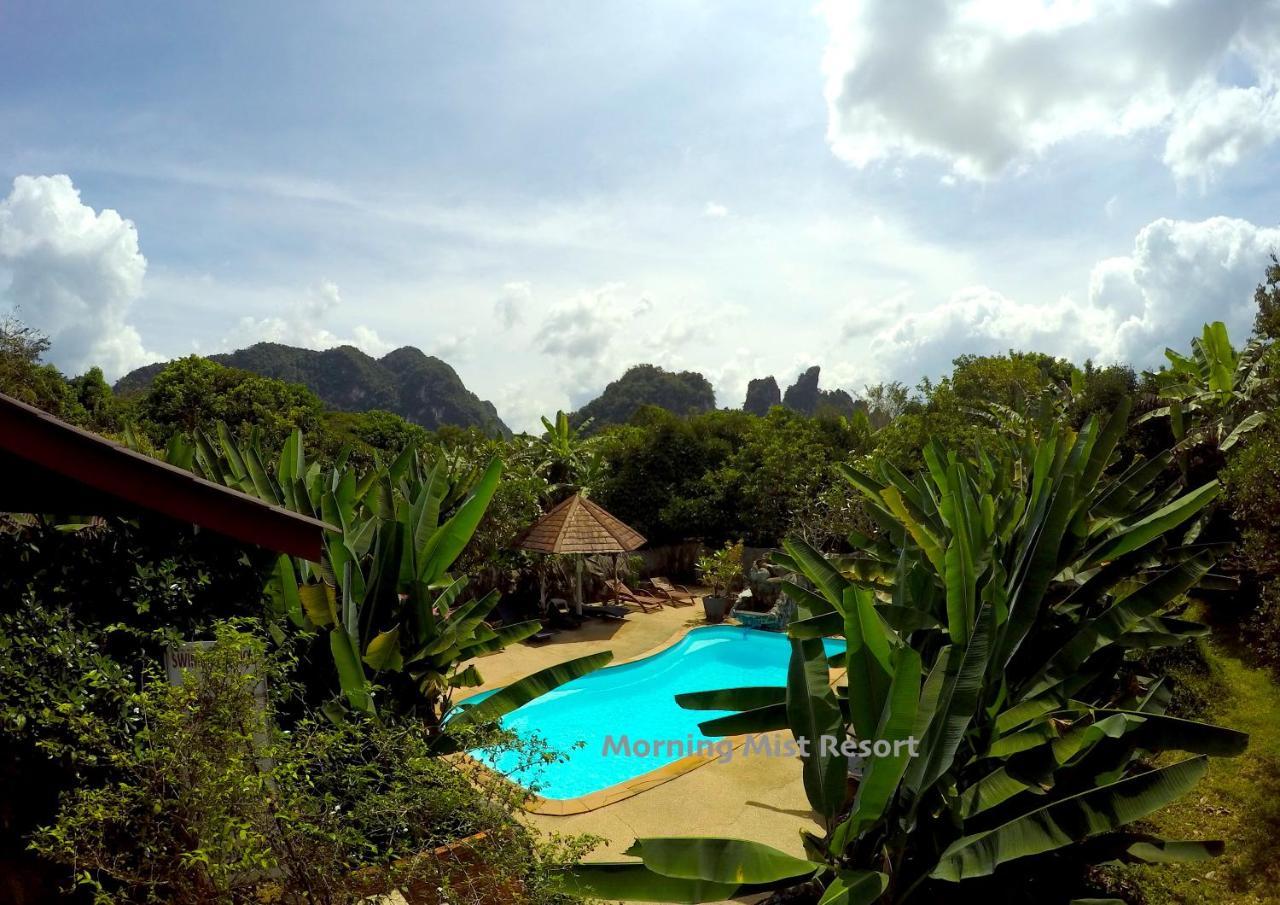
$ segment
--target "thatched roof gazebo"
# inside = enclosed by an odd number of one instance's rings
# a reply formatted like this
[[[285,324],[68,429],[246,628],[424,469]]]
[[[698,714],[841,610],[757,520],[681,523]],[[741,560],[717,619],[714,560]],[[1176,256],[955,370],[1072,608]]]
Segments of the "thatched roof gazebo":
[[[647,541],[644,537],[600,506],[578,492],[554,507],[527,530],[517,546],[521,549],[548,554],[575,554],[577,581],[576,585],[577,605],[582,606],[582,554],[616,554],[630,552],[642,546]]]

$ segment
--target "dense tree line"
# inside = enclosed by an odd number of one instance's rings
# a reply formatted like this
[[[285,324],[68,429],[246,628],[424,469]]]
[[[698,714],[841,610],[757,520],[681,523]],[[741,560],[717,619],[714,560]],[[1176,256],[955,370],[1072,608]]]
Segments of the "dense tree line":
[[[388,461],[409,443],[475,463],[497,454],[507,463],[507,475],[468,560],[521,566],[510,547],[526,524],[577,484],[657,544],[696,538],[715,546],[735,540],[772,547],[790,533],[802,536],[821,549],[839,551],[849,530],[866,528],[866,516],[837,480],[839,465],[884,460],[907,472],[921,468],[924,444],[931,437],[950,449],[971,450],[1047,411],[1077,428],[1091,415],[1107,415],[1124,399],[1134,399],[1136,419],[1121,442],[1123,455],[1150,455],[1180,441],[1180,466],[1198,480],[1222,478],[1228,493],[1212,514],[1209,532],[1236,545],[1229,567],[1241,583],[1239,619],[1259,650],[1280,661],[1280,507],[1275,450],[1280,446],[1272,347],[1280,322],[1280,262],[1275,262],[1256,291],[1258,314],[1252,343],[1261,361],[1248,392],[1232,403],[1237,420],[1257,416],[1259,427],[1227,448],[1190,437],[1177,442],[1169,417],[1156,417],[1169,368],[1139,375],[1128,365],[1077,365],[1036,352],[959,356],[948,376],[910,388],[897,382],[866,387],[853,405],[815,405],[812,416],[778,404],[760,414],[714,408],[714,395],[704,377],[647,366],[632,368],[591,405],[569,417],[564,437],[521,435],[506,440],[476,430],[444,427],[431,432],[388,411],[334,411],[306,387],[191,355],[150,373],[145,390],[116,395],[97,369],[69,379],[42,360],[49,342],[11,317],[0,327],[0,390],[89,429],[161,450],[173,435],[211,430],[220,421],[242,440],[254,436],[266,449],[277,448],[294,428],[302,429],[321,461],[331,461],[345,449],[358,462]]]

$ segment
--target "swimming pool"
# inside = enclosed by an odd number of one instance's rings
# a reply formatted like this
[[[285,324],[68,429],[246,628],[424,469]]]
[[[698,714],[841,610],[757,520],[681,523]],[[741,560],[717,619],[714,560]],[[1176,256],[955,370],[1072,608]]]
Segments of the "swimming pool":
[[[635,741],[704,739],[697,725],[728,712],[681,709],[674,701],[675,695],[687,692],[749,686],[784,685],[791,646],[785,635],[732,626],[713,626],[694,629],[671,647],[643,659],[597,671],[566,684],[504,716],[502,725],[523,737],[537,736],[568,757],[563,761],[519,770],[518,753],[474,751],[470,754],[548,800],[574,799],[640,776],[679,759],[687,753],[666,744],[641,756],[636,745],[627,753],[619,751],[619,741],[624,734],[633,746]],[[844,649],[841,641],[826,640],[828,655]],[[493,691],[468,698],[468,703],[477,703]]]

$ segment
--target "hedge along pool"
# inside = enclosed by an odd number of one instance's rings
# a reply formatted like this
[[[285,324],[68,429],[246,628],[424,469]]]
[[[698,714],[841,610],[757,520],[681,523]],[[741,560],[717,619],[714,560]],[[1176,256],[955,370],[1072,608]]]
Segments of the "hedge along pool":
[[[649,746],[653,740],[716,740],[702,735],[697,725],[730,711],[684,710],[675,703],[676,694],[737,687],[785,685],[791,645],[785,635],[733,626],[714,626],[694,629],[673,646],[640,660],[603,669],[568,683],[504,716],[500,724],[525,739],[535,735],[568,759],[521,769],[517,752],[471,751],[471,755],[549,800],[575,799],[648,773],[691,753],[669,745]],[[828,656],[843,651],[843,641],[825,640]],[[618,742],[624,735],[633,746],[629,754],[619,751]],[[463,704],[478,703],[497,689],[470,697]]]

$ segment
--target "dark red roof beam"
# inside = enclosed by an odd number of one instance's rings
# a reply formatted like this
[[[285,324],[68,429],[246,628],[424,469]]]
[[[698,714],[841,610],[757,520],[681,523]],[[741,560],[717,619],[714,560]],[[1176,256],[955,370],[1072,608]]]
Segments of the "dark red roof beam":
[[[0,463],[10,466],[10,475],[0,474],[0,512],[57,512],[80,515],[135,514],[148,511],[199,526],[237,540],[314,561],[321,558],[326,523],[265,502],[76,427],[24,403],[0,393]]]

